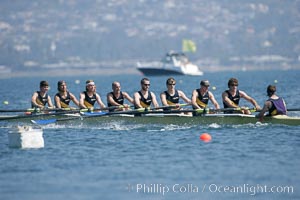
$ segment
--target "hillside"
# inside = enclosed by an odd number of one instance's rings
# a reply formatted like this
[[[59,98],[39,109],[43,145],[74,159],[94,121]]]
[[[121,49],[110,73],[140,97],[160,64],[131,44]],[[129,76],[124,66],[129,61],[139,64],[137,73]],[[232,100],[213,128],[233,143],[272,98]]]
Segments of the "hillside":
[[[231,0],[212,0],[208,1],[200,0],[179,1],[171,0],[140,0],[136,1],[124,0],[84,0],[18,1],[2,0],[0,6],[0,74],[5,72],[14,74],[39,73],[50,70],[54,72],[64,71],[71,73],[119,73],[120,69],[128,68],[127,73],[135,73],[135,61],[142,60],[160,59],[169,50],[181,51],[181,43],[183,39],[192,39],[197,45],[197,52],[187,54],[192,61],[203,67],[203,71],[209,71],[230,69],[234,70],[249,69],[289,69],[294,68],[299,69],[300,49],[300,0],[294,0],[285,1],[279,0],[251,0],[247,1]]]

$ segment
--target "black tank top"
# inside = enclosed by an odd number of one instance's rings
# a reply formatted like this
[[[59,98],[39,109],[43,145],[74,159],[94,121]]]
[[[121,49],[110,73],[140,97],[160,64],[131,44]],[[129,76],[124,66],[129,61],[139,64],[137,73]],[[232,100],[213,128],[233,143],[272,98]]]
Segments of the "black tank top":
[[[111,92],[109,93],[113,96],[113,100],[118,103],[118,104],[123,105],[124,101],[124,98],[122,92],[120,92],[120,94],[119,98],[116,98],[113,92]],[[114,106],[110,103],[108,103],[108,107]]]
[[[64,98],[59,94],[61,93],[57,93],[55,96],[59,97],[61,106],[63,108],[68,108],[69,106],[69,104],[71,100],[70,94],[68,91],[67,94],[66,98]],[[55,100],[55,104],[57,108],[56,102]]]
[[[237,107],[239,104],[240,96],[239,91],[238,89],[235,96],[232,96],[230,92],[227,90],[226,91],[227,95],[228,93],[228,97]],[[224,101],[223,104],[224,108],[229,108],[229,107]]]
[[[201,89],[198,89],[196,90],[198,94],[198,98],[196,100],[197,103],[200,108],[205,108],[207,106],[209,99],[209,94],[207,91],[202,97],[200,90]]]
[[[89,97],[86,91],[84,91],[85,97],[84,101],[84,105],[88,108],[89,108],[93,107],[96,101],[97,101],[95,92],[92,97]]]
[[[177,90],[175,90],[175,94],[172,96],[166,91],[164,91],[164,92],[166,96],[166,98],[168,105],[173,105],[179,103],[179,95]]]
[[[36,103],[39,105],[45,106],[48,102],[48,94],[46,94],[43,98],[40,94],[40,91],[36,91],[38,94],[38,96],[36,100]],[[32,106],[32,108],[35,108],[36,107],[33,103]]]
[[[152,96],[150,91],[148,91],[148,97],[146,100],[143,95],[140,91],[138,92],[140,95],[140,101],[141,101],[140,103],[143,108],[145,108],[150,107],[150,106],[152,102]]]

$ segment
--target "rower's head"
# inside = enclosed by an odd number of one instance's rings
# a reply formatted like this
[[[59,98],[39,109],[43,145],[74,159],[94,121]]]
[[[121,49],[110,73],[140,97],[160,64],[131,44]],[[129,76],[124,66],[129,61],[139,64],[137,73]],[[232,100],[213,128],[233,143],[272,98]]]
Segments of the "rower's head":
[[[144,78],[141,80],[141,84],[142,90],[148,90],[150,86],[150,80],[148,78]]]
[[[66,86],[66,82],[62,80],[60,80],[59,82],[58,80],[57,87],[58,91],[64,92],[63,91],[65,90]]]
[[[200,88],[201,92],[207,92],[210,85],[209,81],[207,80],[201,80],[200,83]]]
[[[171,77],[167,79],[166,84],[168,88],[168,86],[171,87],[175,87],[176,83],[176,80],[172,77]]]
[[[112,89],[113,91],[117,91],[121,89],[121,86],[119,82],[115,81],[112,83]]]
[[[276,90],[276,86],[274,85],[269,85],[267,88],[267,96],[271,97],[274,93],[275,95]]]
[[[48,91],[49,87],[49,83],[48,82],[43,80],[43,81],[40,82],[40,91],[44,92]]]
[[[41,81],[40,83],[40,87],[44,87],[49,86],[49,83],[46,81]]]
[[[230,78],[228,82],[228,88],[233,87],[237,87],[238,85],[238,80],[235,78]]]
[[[207,80],[201,80],[200,82],[200,86],[203,87],[207,87],[207,89],[210,85],[209,81]]]
[[[91,88],[97,87],[95,85],[95,82],[92,80],[87,80],[86,83],[86,91],[87,91]]]

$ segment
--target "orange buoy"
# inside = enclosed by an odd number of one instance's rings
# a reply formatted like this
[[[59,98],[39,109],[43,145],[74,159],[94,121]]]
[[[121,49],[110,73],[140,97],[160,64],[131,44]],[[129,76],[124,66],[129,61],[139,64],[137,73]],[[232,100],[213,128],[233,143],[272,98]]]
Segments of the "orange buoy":
[[[33,113],[30,112],[26,112],[23,114],[27,115],[31,115]]]
[[[200,135],[200,140],[201,140],[205,142],[210,142],[212,138],[210,134],[206,133],[204,133]]]

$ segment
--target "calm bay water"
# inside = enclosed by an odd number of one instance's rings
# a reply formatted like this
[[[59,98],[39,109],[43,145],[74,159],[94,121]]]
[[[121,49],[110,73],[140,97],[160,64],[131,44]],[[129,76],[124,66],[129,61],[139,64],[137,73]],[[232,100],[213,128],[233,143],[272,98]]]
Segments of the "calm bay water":
[[[177,125],[143,124],[127,124],[123,122],[91,125],[86,124],[60,125],[49,125],[44,127],[45,149],[29,149],[25,150],[9,148],[7,136],[9,130],[16,123],[0,122],[0,195],[1,199],[150,199],[300,199],[300,174],[299,170],[300,162],[300,143],[299,126],[290,126],[259,124],[233,125],[221,125],[217,124],[181,126]],[[277,80],[277,94],[285,98],[288,108],[299,108],[300,91],[299,86],[300,71],[277,71],[273,72],[227,72],[208,74],[202,77],[175,77],[177,81],[176,88],[184,91],[190,97],[192,90],[198,87],[201,78],[207,79],[217,88],[213,92],[217,100],[221,105],[221,92],[226,89],[228,78],[235,77],[239,79],[239,88],[255,98],[262,107],[266,97],[266,86]],[[94,77],[57,77],[46,78],[52,87],[49,94],[53,97],[56,92],[56,84],[58,80],[63,79],[67,81],[69,90],[78,96],[79,92],[84,90],[84,83],[86,79],[94,79],[97,85],[97,89],[105,103],[105,94],[111,90],[111,82],[116,80],[121,82],[123,90],[131,94],[140,88],[139,82],[142,76],[134,75],[130,76]],[[30,98],[33,92],[38,89],[39,83],[43,78],[17,78],[0,80],[1,88],[1,101],[9,101],[9,105],[1,105],[1,109],[29,108],[30,104]],[[165,89],[165,82],[168,77],[151,77],[151,89],[159,98],[159,93]],[[205,143],[198,139],[200,134],[205,132],[210,133],[213,139],[210,143]],[[289,115],[300,116],[299,112],[294,112]],[[251,106],[243,100],[241,105]],[[75,80],[80,80],[81,84],[75,84]]]

